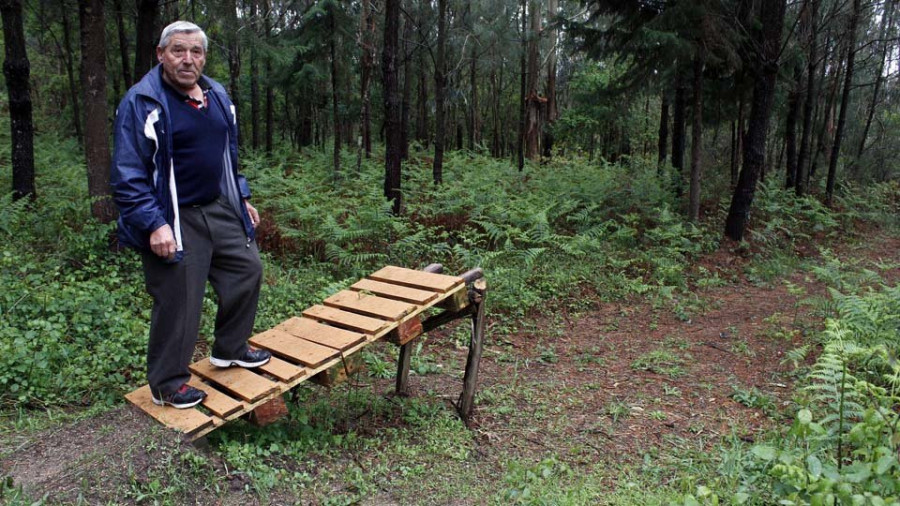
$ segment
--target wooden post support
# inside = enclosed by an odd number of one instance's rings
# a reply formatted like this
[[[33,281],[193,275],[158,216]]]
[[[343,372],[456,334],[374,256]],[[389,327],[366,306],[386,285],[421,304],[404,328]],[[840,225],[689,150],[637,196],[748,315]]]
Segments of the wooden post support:
[[[288,410],[284,400],[283,396],[277,396],[272,399],[260,405],[247,415],[251,423],[260,427],[263,427],[273,423],[288,415]]]
[[[412,341],[401,342],[398,361],[398,368],[396,378],[395,392],[399,395],[404,396],[408,395],[408,379],[412,349]],[[443,265],[438,263],[432,263],[425,267],[422,271],[433,273],[443,273]],[[419,334],[424,333],[420,328]]]
[[[463,384],[463,388],[458,405],[458,411],[462,420],[468,425],[474,406],[474,401],[480,362],[482,354],[485,323],[485,310],[484,299],[487,288],[485,279],[479,279],[473,283],[472,302],[477,308],[472,316],[472,332]]]
[[[386,341],[402,346],[410,342],[423,333],[423,328],[422,321],[420,316],[416,316],[399,324],[397,328],[392,331],[385,336]]]

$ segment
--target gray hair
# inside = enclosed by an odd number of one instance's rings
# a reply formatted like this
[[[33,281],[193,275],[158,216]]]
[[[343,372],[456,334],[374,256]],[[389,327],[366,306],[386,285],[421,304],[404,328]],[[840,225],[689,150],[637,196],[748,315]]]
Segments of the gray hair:
[[[208,39],[204,31],[196,24],[186,21],[177,21],[170,24],[163,29],[158,46],[159,48],[164,49],[166,48],[172,36],[179,33],[197,33],[199,32],[202,37],[202,41],[204,52],[208,50]]]

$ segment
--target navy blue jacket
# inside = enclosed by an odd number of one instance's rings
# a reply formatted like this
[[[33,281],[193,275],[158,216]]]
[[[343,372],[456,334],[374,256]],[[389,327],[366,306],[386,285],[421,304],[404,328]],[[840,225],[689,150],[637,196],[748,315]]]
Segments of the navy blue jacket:
[[[149,238],[151,233],[166,223],[172,227],[176,242],[175,262],[184,257],[178,206],[177,189],[175,185],[171,119],[163,86],[161,66],[157,65],[128,91],[118,107],[114,131],[115,147],[111,167],[111,181],[114,199],[119,209],[118,233],[120,244],[149,251]],[[243,201],[251,196],[246,179],[237,172],[237,121],[235,108],[223,86],[203,75],[198,83],[204,88],[209,88],[209,107],[220,107],[223,116],[231,122],[225,151],[222,156],[224,166],[220,183],[221,195],[225,196],[243,221],[248,243],[254,239],[254,229]]]

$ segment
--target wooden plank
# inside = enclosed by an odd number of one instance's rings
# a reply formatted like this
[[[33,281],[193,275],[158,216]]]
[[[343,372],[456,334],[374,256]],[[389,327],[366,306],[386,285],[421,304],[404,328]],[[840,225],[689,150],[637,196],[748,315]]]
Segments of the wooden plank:
[[[192,372],[218,385],[233,394],[248,402],[253,402],[278,389],[278,384],[269,380],[264,377],[242,367],[219,368],[212,365],[207,358],[188,366]]]
[[[422,290],[384,282],[368,279],[363,279],[350,286],[352,290],[363,292],[369,292],[382,297],[420,305],[424,305],[437,297],[438,293],[430,290]]]
[[[268,374],[283,382],[290,382],[306,374],[306,369],[285,361],[273,356],[268,363],[258,367],[258,370]]]
[[[368,316],[392,321],[396,321],[417,309],[416,305],[405,302],[397,301],[365,293],[348,290],[343,290],[323,300],[325,305]]]
[[[149,385],[146,385],[124,396],[133,404],[164,425],[168,427],[189,435],[215,423],[215,418],[201,412],[195,408],[177,409],[170,406],[159,406],[153,403]]]
[[[249,342],[255,346],[267,349],[285,359],[311,368],[315,368],[330,359],[338,355],[340,351],[296,337],[280,329],[272,329],[250,338]]]
[[[369,279],[415,288],[443,293],[464,282],[462,278],[440,274],[425,272],[393,266],[387,266],[368,276]]]
[[[365,340],[366,338],[365,334],[345,330],[335,327],[323,324],[313,319],[293,317],[275,327],[275,329],[281,330],[297,337],[339,350],[345,350]]]
[[[331,307],[319,305],[314,305],[302,312],[303,316],[319,321],[371,335],[375,334],[392,324],[390,322],[383,320],[360,315]]]
[[[199,377],[192,375],[188,383],[189,385],[199,389],[207,393],[207,396],[202,403],[204,407],[217,416],[223,418],[244,408],[244,403],[238,400],[234,399],[211,386],[201,381]]]

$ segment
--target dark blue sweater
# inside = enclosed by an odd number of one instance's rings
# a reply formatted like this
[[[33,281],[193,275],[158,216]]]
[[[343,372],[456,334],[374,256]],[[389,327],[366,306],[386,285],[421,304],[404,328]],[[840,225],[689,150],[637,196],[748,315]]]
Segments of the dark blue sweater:
[[[165,83],[163,87],[166,92],[172,127],[174,170],[179,206],[210,203],[220,195],[220,181],[223,169],[223,153],[226,148],[228,129],[227,121],[221,108],[211,100],[204,100],[209,105],[198,109],[191,98]]]

